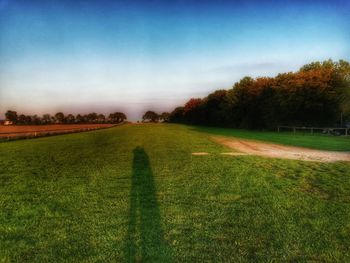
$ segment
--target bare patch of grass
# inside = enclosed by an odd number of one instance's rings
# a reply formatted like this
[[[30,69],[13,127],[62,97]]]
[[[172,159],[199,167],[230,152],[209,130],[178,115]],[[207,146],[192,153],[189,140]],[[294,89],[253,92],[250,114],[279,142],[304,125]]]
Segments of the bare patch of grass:
[[[322,162],[349,161],[350,163],[350,152],[342,152],[326,151],[304,148],[300,147],[288,146],[258,141],[246,140],[236,138],[216,137],[211,137],[214,141],[231,148],[243,153],[248,154],[274,158],[291,159],[307,161]]]

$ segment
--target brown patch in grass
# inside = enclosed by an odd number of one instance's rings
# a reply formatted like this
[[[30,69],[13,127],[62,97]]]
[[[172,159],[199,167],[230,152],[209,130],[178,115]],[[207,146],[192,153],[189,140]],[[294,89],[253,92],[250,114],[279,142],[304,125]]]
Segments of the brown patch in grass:
[[[330,195],[328,193],[317,187],[308,183],[301,187],[301,191],[305,192],[306,193],[310,194],[319,198],[324,199],[326,200],[330,198]]]
[[[237,152],[224,152],[226,153],[221,153],[221,155],[238,156],[247,155],[249,155],[247,153]]]
[[[281,145],[272,143],[234,138],[218,137],[211,137],[216,142],[245,154],[255,155],[273,158],[293,159],[298,160],[321,162],[350,161],[350,153],[348,152],[325,151],[299,147]]]

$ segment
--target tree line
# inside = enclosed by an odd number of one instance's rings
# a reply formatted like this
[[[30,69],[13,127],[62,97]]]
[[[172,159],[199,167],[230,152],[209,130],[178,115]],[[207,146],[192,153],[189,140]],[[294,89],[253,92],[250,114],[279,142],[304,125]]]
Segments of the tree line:
[[[142,117],[142,121],[145,122],[160,122],[158,121],[168,122],[169,120],[170,113],[166,112],[159,114],[153,111],[146,111]]]
[[[328,60],[321,62],[315,62],[305,65],[295,72],[282,73],[274,77],[260,77],[256,78],[244,77],[229,90],[217,90],[203,98],[192,98],[183,106],[175,108],[169,116],[169,122],[228,127],[263,129],[271,129],[279,125],[302,126],[311,126],[344,125],[346,120],[350,121],[350,64],[343,60],[336,61]]]
[[[55,124],[106,124],[110,123],[113,124],[120,123],[126,120],[127,116],[122,112],[118,112],[112,113],[107,116],[93,112],[88,114],[81,115],[81,114],[74,115],[70,114],[65,115],[65,114],[61,112],[57,112],[55,115],[45,114],[41,116],[35,115],[31,115],[17,114],[17,112],[12,110],[8,110],[5,114],[6,120],[12,122],[13,124],[26,125],[32,125]]]

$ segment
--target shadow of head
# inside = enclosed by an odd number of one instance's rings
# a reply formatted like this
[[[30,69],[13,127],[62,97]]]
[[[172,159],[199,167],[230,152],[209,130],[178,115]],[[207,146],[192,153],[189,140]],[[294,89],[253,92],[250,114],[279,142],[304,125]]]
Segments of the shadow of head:
[[[135,147],[133,151],[134,157],[137,156],[147,155],[145,151],[142,147],[138,146],[136,147]]]
[[[133,151],[133,177],[146,177],[153,176],[150,164],[149,158],[146,152],[143,148],[138,146]]]

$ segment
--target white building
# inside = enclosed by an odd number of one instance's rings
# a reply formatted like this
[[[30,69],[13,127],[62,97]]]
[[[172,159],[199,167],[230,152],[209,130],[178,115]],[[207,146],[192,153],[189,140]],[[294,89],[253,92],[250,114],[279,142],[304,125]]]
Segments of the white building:
[[[4,125],[13,125],[13,122],[8,120],[5,120],[4,123]]]

